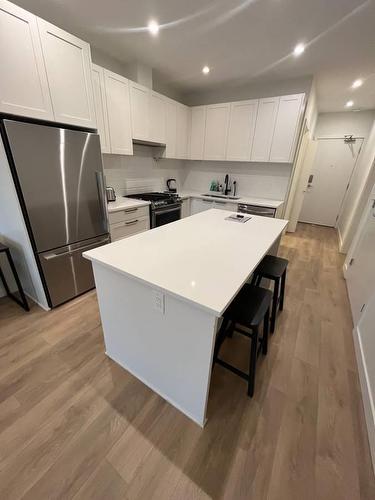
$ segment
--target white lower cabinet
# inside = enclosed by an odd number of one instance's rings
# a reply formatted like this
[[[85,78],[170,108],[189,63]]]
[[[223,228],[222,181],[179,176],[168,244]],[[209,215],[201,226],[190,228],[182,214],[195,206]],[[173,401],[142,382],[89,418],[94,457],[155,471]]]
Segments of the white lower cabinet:
[[[191,215],[190,204],[190,199],[188,198],[182,200],[181,213],[181,218],[183,218],[187,217]]]
[[[191,215],[213,208],[230,211],[237,212],[237,204],[230,202],[218,200],[209,200],[198,198],[191,198]]]
[[[143,206],[145,207],[140,207],[125,209],[120,211],[109,213],[110,233],[112,241],[116,241],[150,229],[149,206]]]

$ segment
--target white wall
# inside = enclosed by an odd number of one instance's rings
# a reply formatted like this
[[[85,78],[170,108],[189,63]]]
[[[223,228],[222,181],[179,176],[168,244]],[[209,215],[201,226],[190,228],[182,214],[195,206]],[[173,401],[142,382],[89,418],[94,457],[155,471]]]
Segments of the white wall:
[[[319,114],[315,131],[315,138],[333,136],[341,137],[352,134],[354,136],[367,138],[369,134],[372,125],[375,118],[375,112],[371,110],[372,111],[350,112],[324,113]]]
[[[193,161],[185,161],[185,176],[183,186],[184,190],[189,191],[201,191],[202,193],[208,190],[212,180],[218,179],[223,182],[226,173],[230,175],[232,179],[237,181],[237,194],[244,196],[250,196],[284,200],[290,176],[292,165],[288,164],[257,163],[235,162]]]

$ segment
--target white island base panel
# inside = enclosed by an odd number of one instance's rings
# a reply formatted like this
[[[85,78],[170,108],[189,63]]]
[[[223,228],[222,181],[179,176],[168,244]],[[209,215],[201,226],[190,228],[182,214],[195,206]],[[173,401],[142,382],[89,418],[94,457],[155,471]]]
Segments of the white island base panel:
[[[155,289],[148,285],[126,276],[94,261],[93,266],[107,355],[198,424],[203,427],[206,419],[206,410],[210,381],[213,354],[218,318],[213,314],[186,301],[165,293],[164,314],[155,308]]]

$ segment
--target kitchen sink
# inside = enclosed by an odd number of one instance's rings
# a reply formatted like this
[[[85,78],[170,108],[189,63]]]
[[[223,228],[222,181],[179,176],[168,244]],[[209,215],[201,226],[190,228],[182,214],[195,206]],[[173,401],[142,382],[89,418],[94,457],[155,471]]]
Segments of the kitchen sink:
[[[233,200],[237,200],[241,198],[239,196],[223,195],[225,194],[215,193],[205,193],[201,195],[204,196],[224,199]]]

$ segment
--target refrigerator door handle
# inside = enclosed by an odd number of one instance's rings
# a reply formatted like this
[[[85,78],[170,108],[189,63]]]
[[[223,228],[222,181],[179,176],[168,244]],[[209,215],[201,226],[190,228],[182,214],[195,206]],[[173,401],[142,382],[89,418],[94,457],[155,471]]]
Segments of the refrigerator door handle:
[[[97,247],[99,243],[109,242],[109,238],[107,236],[106,238],[100,241],[92,242],[92,243],[80,246],[73,249],[68,248],[64,251],[58,252],[59,253],[52,252],[46,255],[43,255],[43,258],[48,261],[56,258],[75,254],[75,253],[80,251],[81,252],[85,250],[93,247]]]
[[[106,199],[104,176],[102,172],[100,171],[96,171],[95,173],[98,190],[99,198],[102,210],[104,227],[105,227],[107,232],[109,231],[108,222],[108,209]]]

